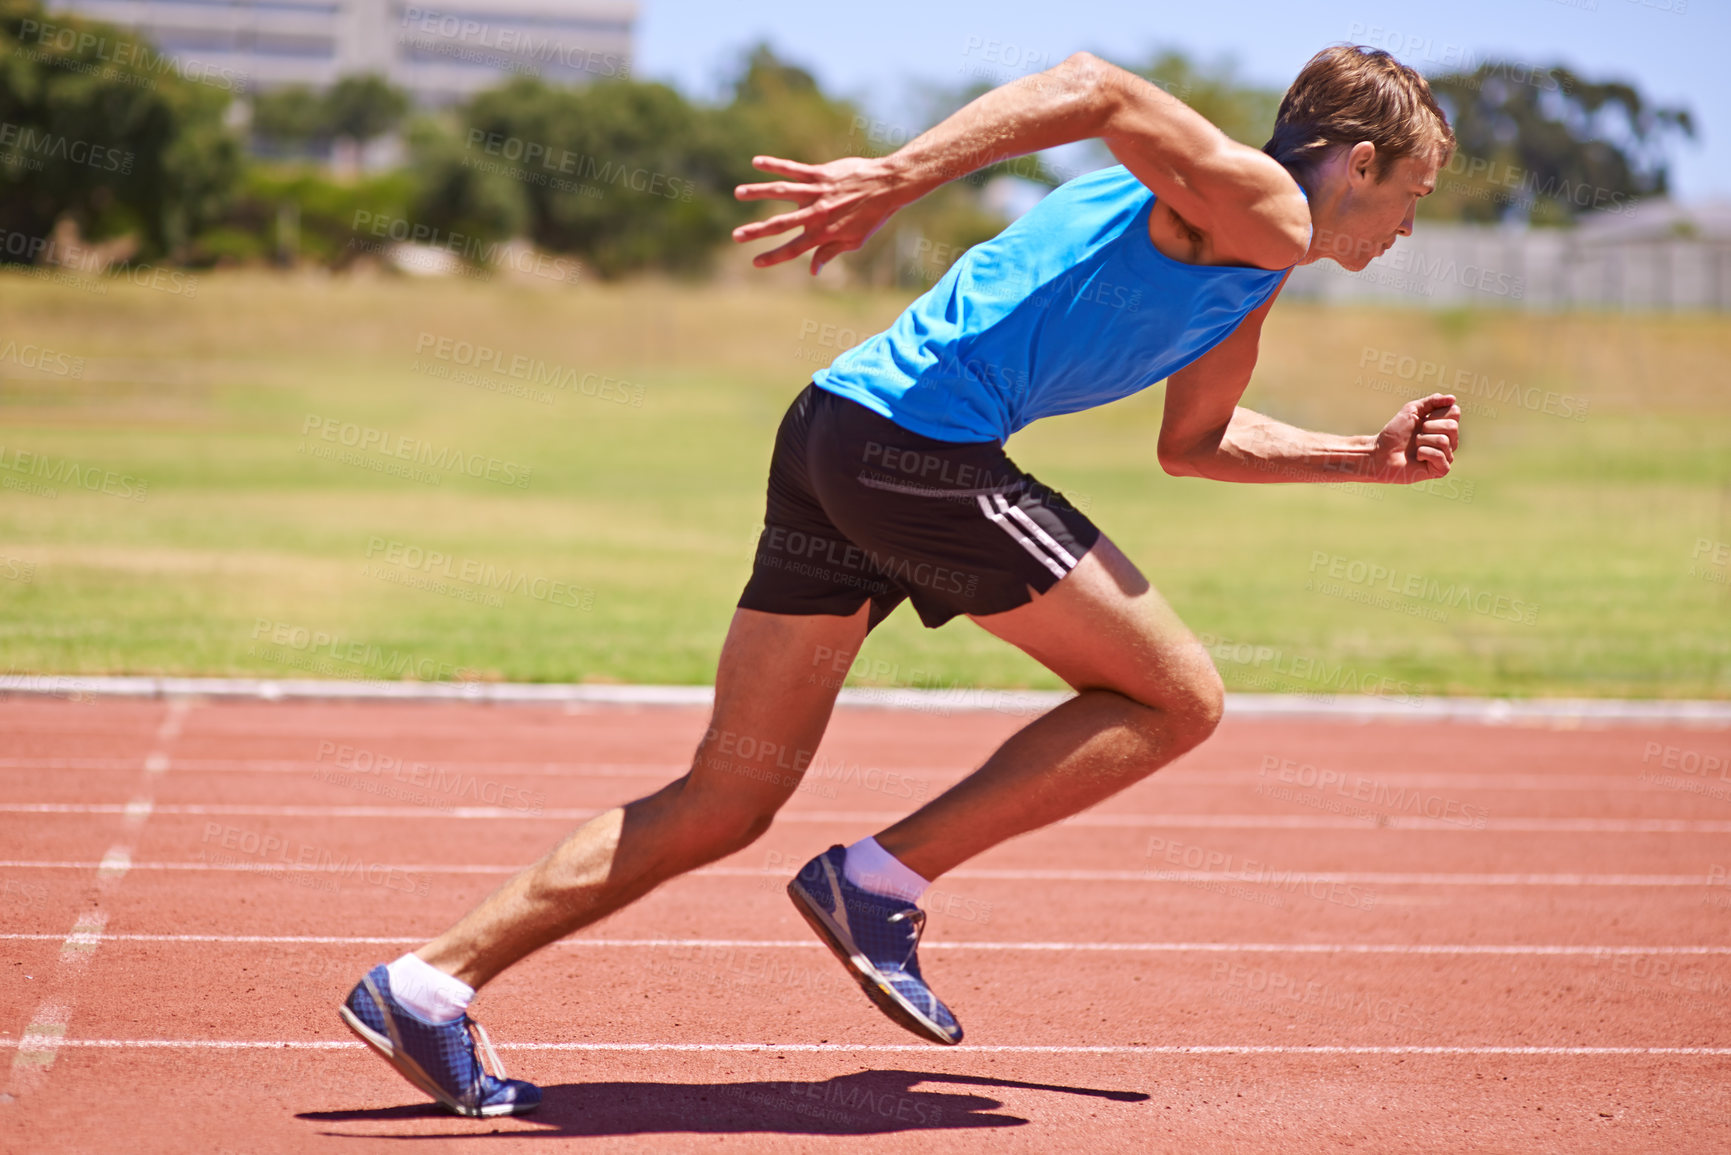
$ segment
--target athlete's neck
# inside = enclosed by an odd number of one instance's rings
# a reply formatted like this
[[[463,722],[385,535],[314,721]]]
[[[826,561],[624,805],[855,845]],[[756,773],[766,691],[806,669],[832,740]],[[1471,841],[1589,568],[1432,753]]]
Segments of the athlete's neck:
[[[1306,200],[1312,219],[1312,238],[1311,249],[1297,263],[1302,265],[1310,263],[1318,258],[1314,255],[1317,235],[1320,231],[1316,224],[1317,213],[1322,203],[1320,197],[1321,182],[1317,173],[1311,168],[1284,166],[1289,174],[1299,186]]]

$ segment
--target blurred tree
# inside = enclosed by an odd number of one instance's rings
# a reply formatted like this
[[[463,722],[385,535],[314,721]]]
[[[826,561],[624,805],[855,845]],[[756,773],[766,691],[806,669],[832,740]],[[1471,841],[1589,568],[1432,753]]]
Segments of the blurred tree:
[[[321,94],[304,85],[288,85],[258,94],[253,100],[252,129],[255,136],[273,144],[304,148],[344,137],[363,143],[386,133],[401,123],[410,106],[408,94],[374,73],[345,76]]]
[[[303,148],[328,137],[325,128],[325,110],[320,95],[305,85],[289,85],[256,94],[252,99],[251,130],[254,136],[275,144]]]
[[[37,0],[0,0],[0,228],[35,238],[46,237],[60,218],[70,218],[87,239],[136,233],[143,257],[177,252],[200,227],[218,213],[239,176],[239,145],[222,122],[229,96],[216,86],[189,82],[150,53],[115,53],[115,43],[138,43],[135,34],[60,12],[49,14]],[[9,246],[0,250],[0,261],[25,260]],[[45,27],[73,30],[79,36],[46,35]]]
[[[383,173],[352,181],[337,181],[316,165],[254,164],[245,171],[242,181],[221,221],[195,239],[187,258],[195,264],[274,262],[287,265],[310,261],[341,269],[363,255],[374,254],[404,236],[416,221],[411,209],[417,186],[411,174],[403,171]]]
[[[396,128],[402,121],[410,106],[408,94],[377,74],[345,75],[324,94],[322,101],[323,125],[330,135],[349,138],[364,143]]]
[[[1687,108],[1655,105],[1627,82],[1589,82],[1563,66],[1541,69],[1508,62],[1486,62],[1470,73],[1451,73],[1430,78],[1431,88],[1449,116],[1459,146],[1432,194],[1420,202],[1420,217],[1474,221],[1525,220],[1535,224],[1564,224],[1592,211],[1623,211],[1641,198],[1666,195],[1668,188],[1667,148],[1676,136],[1694,137],[1695,121]]]
[[[460,132],[441,118],[424,117],[411,122],[407,133],[411,168],[415,176],[415,190],[411,212],[413,219],[448,235],[461,234],[486,241],[522,235],[528,230],[530,214],[524,183],[503,173],[489,172],[466,162],[470,156]]]
[[[1199,64],[1181,51],[1168,49],[1159,52],[1143,65],[1126,67],[1154,83],[1199,113],[1232,139],[1259,149],[1271,136],[1283,91],[1260,87],[1240,78],[1237,63],[1228,57],[1211,64]]]
[[[625,81],[604,81],[573,89],[552,88],[534,79],[520,78],[479,95],[462,111],[461,166],[517,181],[527,203],[529,236],[544,249],[581,254],[604,277],[646,266],[684,272],[704,270],[733,225],[744,219],[748,208],[732,199],[732,186],[751,176],[749,143],[724,110],[697,107],[666,85]]]
[[[854,104],[826,96],[809,71],[779,59],[767,44],[760,43],[743,54],[734,79],[728,114],[753,152],[815,162],[860,153],[869,123]]]

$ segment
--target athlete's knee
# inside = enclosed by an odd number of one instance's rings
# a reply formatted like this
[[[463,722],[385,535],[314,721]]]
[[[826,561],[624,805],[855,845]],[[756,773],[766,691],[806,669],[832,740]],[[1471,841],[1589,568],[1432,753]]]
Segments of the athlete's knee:
[[[767,832],[780,806],[777,800],[754,795],[718,795],[712,790],[706,791],[693,788],[687,779],[681,792],[681,843],[699,865],[717,860],[746,848]]]
[[[1191,746],[1199,744],[1212,735],[1219,725],[1224,711],[1225,693],[1223,681],[1211,663],[1190,673],[1183,679],[1169,709],[1179,730]]]
[[[745,849],[764,835],[773,822],[775,810],[737,808],[711,815],[706,822],[709,829],[709,842],[712,849],[719,852],[716,857],[723,857]]]
[[[1163,745],[1178,752],[1194,748],[1213,734],[1221,719],[1224,707],[1224,686],[1219,674],[1209,662],[1186,667],[1180,674],[1162,679],[1159,683],[1124,695],[1146,709],[1139,722],[1153,733],[1157,733]]]

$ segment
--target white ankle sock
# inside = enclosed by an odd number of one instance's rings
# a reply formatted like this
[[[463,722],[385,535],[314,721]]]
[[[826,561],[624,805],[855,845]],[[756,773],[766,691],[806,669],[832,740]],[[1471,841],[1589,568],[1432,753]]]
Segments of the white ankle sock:
[[[847,847],[844,862],[844,874],[851,883],[874,894],[916,902],[931,884],[884,849],[874,837],[869,837]]]
[[[391,992],[397,1001],[420,1017],[432,1023],[443,1023],[456,1020],[464,1014],[475,994],[472,987],[426,962],[410,952],[387,965]]]

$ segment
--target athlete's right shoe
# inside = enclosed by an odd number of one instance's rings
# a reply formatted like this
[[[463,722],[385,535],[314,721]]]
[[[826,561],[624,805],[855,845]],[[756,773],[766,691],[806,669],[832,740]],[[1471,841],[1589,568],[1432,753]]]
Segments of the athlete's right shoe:
[[[446,1024],[427,1022],[397,1001],[391,993],[387,968],[382,963],[371,970],[352,991],[338,1011],[348,1027],[412,1083],[455,1114],[478,1117],[524,1114],[537,1109],[542,1098],[539,1088],[525,1081],[507,1079],[500,1061],[483,1029],[465,1015]],[[479,1036],[498,1076],[487,1073],[478,1060],[472,1031]]]
[[[921,976],[916,953],[926,914],[912,903],[871,893],[849,882],[844,873],[845,848],[839,844],[807,863],[786,889],[798,910],[842,963],[865,993],[891,1020],[919,1036],[948,1046],[961,1042],[964,1033],[954,1016],[929,988]]]

